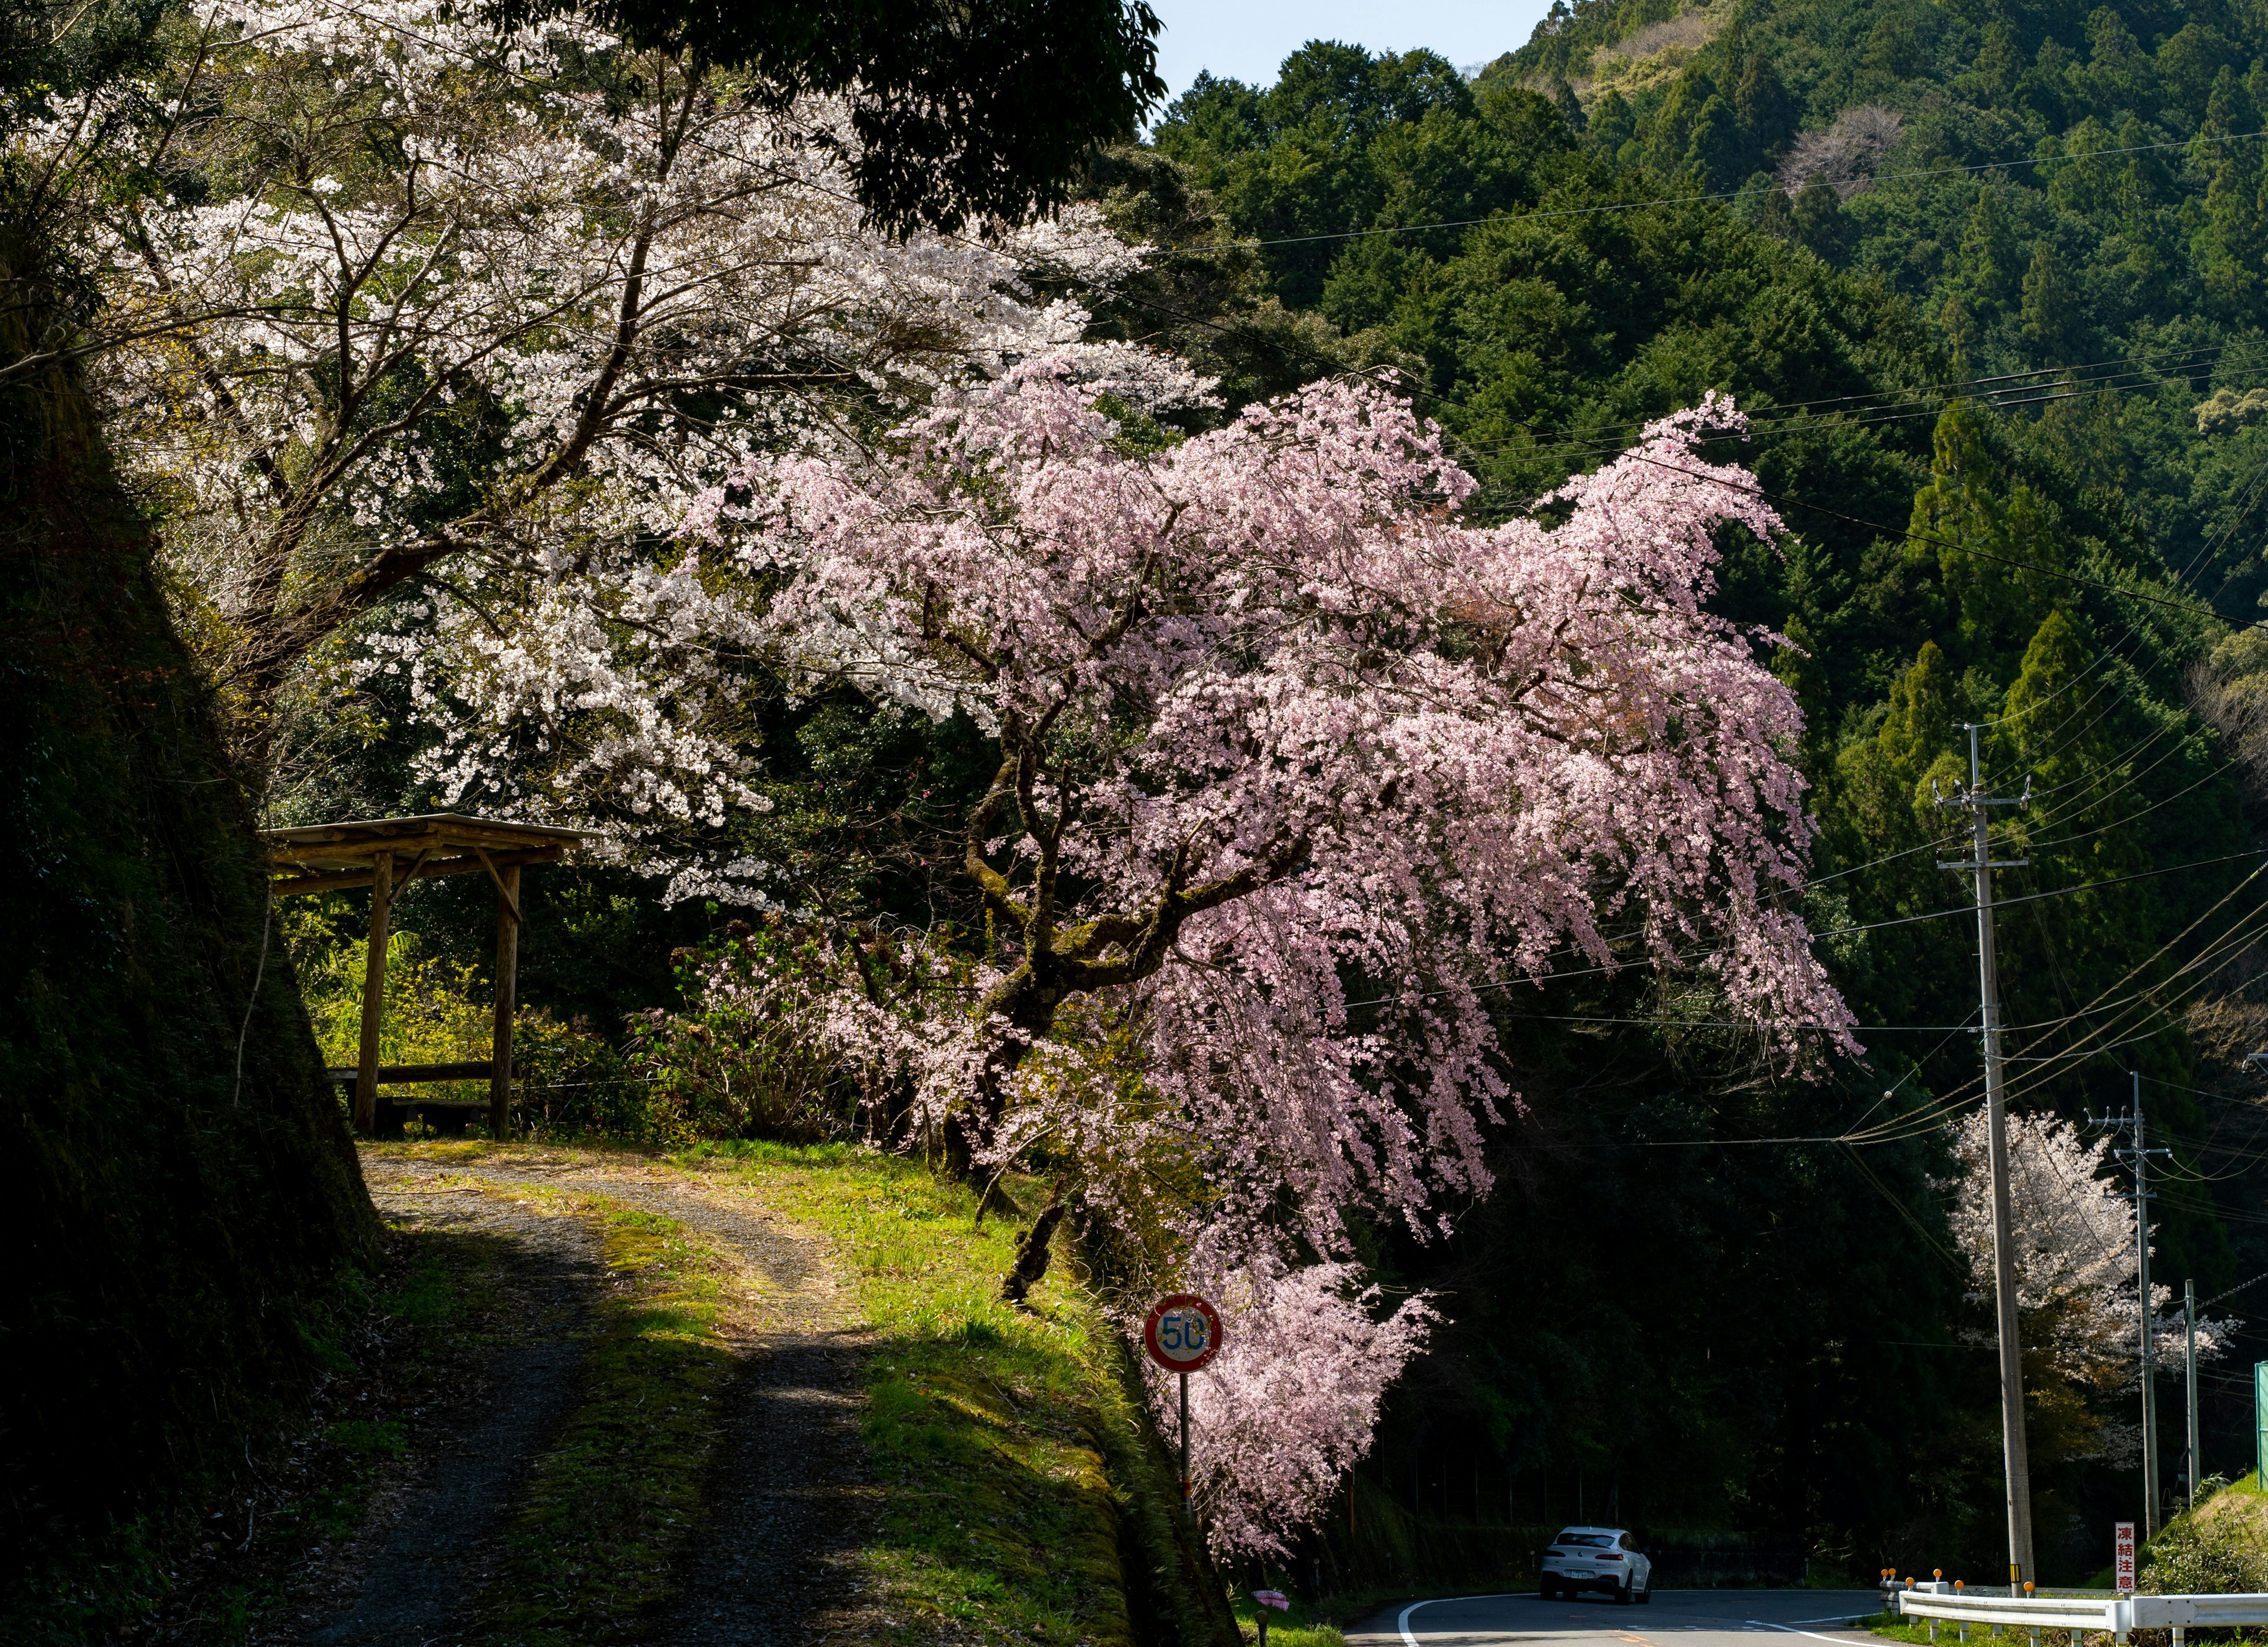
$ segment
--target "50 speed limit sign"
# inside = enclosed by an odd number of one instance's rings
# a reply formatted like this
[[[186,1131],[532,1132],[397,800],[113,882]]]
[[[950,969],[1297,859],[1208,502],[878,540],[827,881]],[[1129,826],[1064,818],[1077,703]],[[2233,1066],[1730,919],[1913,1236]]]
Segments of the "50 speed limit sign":
[[[1211,1303],[1194,1294],[1175,1294],[1161,1298],[1148,1314],[1144,1331],[1145,1346],[1151,1357],[1167,1371],[1185,1374],[1203,1368],[1217,1356],[1222,1341],[1221,1320]]]

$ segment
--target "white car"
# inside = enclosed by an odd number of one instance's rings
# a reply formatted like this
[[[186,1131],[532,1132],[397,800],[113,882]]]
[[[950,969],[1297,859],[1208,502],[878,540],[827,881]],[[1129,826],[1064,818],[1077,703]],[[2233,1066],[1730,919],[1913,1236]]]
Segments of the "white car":
[[[1650,1562],[1626,1530],[1595,1526],[1572,1526],[1562,1529],[1543,1553],[1540,1567],[1540,1590],[1543,1599],[1572,1599],[1581,1590],[1609,1591],[1619,1604],[1646,1603],[1651,1601]]]

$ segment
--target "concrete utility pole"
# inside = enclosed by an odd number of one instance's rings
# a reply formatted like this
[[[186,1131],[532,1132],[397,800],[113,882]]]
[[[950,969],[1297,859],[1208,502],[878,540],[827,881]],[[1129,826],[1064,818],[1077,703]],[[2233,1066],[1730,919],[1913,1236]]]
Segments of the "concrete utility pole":
[[[1988,1153],[1992,1187],[1996,1307],[2001,1383],[2010,1595],[2021,1595],[2024,1576],[2035,1572],[2012,1223],[1991,871],[1996,868],[2024,866],[2029,860],[1994,861],[1989,857],[1988,808],[2028,804],[2029,783],[2021,798],[1990,798],[1981,792],[1978,724],[1967,724],[1970,749],[1970,781],[1949,802],[1940,796],[1938,804],[1967,809],[1972,822],[1972,856],[1968,861],[1940,862],[1940,867],[1973,873],[1977,909],[1983,1044],[1988,1117]]]
[[[2140,1310],[2140,1355],[2142,1396],[2144,1521],[2146,1539],[2158,1531],[2161,1508],[2155,1390],[2155,1339],[2152,1286],[2149,1271],[2149,1201],[2154,1198],[2146,1183],[2147,1160],[2153,1155],[2169,1155],[2169,1150],[2147,1148],[2139,1071],[2130,1071],[2132,1092],[2131,1109],[2124,1114],[2098,1118],[2089,1115],[2090,1123],[2114,1130],[2132,1131],[2133,1148],[2116,1151],[2117,1158],[2132,1165],[2135,1186],[2132,1197],[2136,1208],[2136,1255]]]
[[[2195,1510],[2198,1479],[2201,1474],[2198,1411],[2196,1364],[2196,1304],[2193,1279],[2184,1281],[2186,1418],[2187,1467],[2186,1478],[2188,1508]]]

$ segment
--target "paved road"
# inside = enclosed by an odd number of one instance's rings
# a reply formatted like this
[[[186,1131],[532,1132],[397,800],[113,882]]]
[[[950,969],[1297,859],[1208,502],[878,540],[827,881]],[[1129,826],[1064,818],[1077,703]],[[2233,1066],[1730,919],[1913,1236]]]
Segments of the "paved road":
[[[1532,1592],[1396,1606],[1365,1621],[1346,1636],[1350,1647],[1767,1647],[1756,1636],[1794,1636],[1836,1643],[1874,1643],[1878,1638],[1845,1627],[1847,1620],[1877,1611],[1880,1602],[1873,1591],[1664,1590],[1646,1606],[1622,1607],[1607,1598],[1546,1602]]]

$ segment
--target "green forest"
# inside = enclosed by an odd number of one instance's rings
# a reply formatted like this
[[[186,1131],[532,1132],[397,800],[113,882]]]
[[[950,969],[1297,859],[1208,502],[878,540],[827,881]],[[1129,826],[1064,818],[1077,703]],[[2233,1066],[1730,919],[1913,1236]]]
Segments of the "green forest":
[[[2116,882],[2006,910],[1997,926],[2014,1106],[2078,1120],[2124,1108],[2135,1070],[2155,1143],[2172,1147],[2154,1210],[2158,1272],[2211,1297],[2268,1268],[2260,1209],[2254,937],[2263,564],[2260,262],[2268,13],[2232,7],[1743,4],[1697,10],[1607,0],[1565,7],[1469,81],[1437,56],[1311,43],[1267,87],[1201,79],[1154,129],[1171,183],[1130,180],[1109,198],[1153,234],[1225,246],[1127,325],[1202,300],[1201,275],[1251,257],[1204,340],[1233,384],[1280,357],[1395,371],[1508,513],[1628,442],[1642,422],[1724,390],[1751,420],[1744,452],[1792,533],[1783,555],[1753,548],[1730,569],[1724,607],[1786,637],[1775,665],[1801,697],[1820,849],[1806,910],[1862,1024],[1869,1060],[1825,1087],[1775,1083],[1674,994],[1569,982],[1513,993],[1531,1110],[1504,1143],[1505,1190],[1467,1218],[1448,1251],[1398,1255],[1460,1299],[1452,1343],[1414,1372],[1369,1477],[1429,1518],[1550,1518],[1609,1505],[1665,1531],[1728,1524],[1828,1565],[1991,1566],[2000,1513],[1994,1370],[1960,1335],[1986,1319],[1933,1207],[1947,1168],[1942,1117],[1979,1092],[1976,937],[1965,884],[1935,862],[1962,857],[1961,817],[1933,804],[1970,777],[1963,723],[1980,723],[1984,787],[2033,801],[2007,819],[2002,899]],[[2138,1470],[2102,1460],[2087,1413],[2128,1417],[2133,1385],[2086,1389],[2030,1367],[2039,1558],[2050,1577],[2076,1580],[2103,1564],[2110,1525],[2139,1504]],[[2251,1465],[2249,1327],[2205,1374],[2204,1471],[2235,1475]]]
[[[1667,1574],[1870,1584],[1878,1568],[1995,1573],[2006,1559],[1993,1305],[1962,1219],[1962,1129],[1982,1098],[1968,814],[1947,804],[1975,783],[1995,812],[1998,966],[2011,1109],[2082,1143],[2137,1099],[2148,1116],[2154,1277],[2216,1323],[2201,1390],[2201,1459],[2182,1443],[2182,1381],[2159,1380],[2161,1469],[2167,1496],[2255,1468],[2251,1364],[2268,1358],[2268,4],[2085,7],[2057,0],[1578,0],[1484,67],[1314,40],[1270,85],[1203,77],[1100,151],[1065,191],[1144,254],[1104,286],[1059,274],[1087,309],[1085,343],[1169,350],[1214,383],[1209,401],[1175,416],[1104,401],[1138,457],[1320,379],[1388,386],[1478,482],[1463,516],[1557,525],[1561,488],[1630,448],[1652,420],[1725,396],[1705,452],[1743,465],[1785,529],[1726,532],[1712,611],[1748,628],[1804,720],[1810,879],[1786,899],[1856,1018],[1863,1055],[1798,1070],[1695,977],[1572,964],[1485,996],[1515,1097],[1484,1138],[1494,1188],[1448,1207],[1431,1239],[1386,1217],[1359,1224],[1374,1310],[1424,1292],[1442,1320],[1379,1408],[1374,1443],[1289,1553],[1246,1564],[1308,1595],[1525,1573],[1539,1537],[1579,1518],[1639,1529]],[[190,465],[142,462],[165,445],[162,377],[128,392],[93,355],[0,381],[0,432],[17,463],[5,587],[18,677],[63,683],[12,715],[11,996],[36,1004],[0,1070],[48,1095],[0,1134],[51,1224],[25,1329],[78,1344],[74,1264],[143,1276],[107,1307],[152,1324],[122,1349],[43,1359],[0,1389],[19,1413],[84,1397],[88,1364],[126,1382],[168,1358],[269,1369],[220,1382],[210,1415],[169,1407],[118,1436],[115,1479],[13,1501],[1,1525],[77,1560],[152,1503],[137,1472],[225,1479],[235,1431],[338,1371],[378,1241],[315,1056],[356,1060],[369,895],[351,889],[262,907],[248,828],[515,808],[613,724],[595,689],[555,743],[497,733],[495,769],[526,782],[449,786],[474,759],[436,717],[469,675],[437,685],[412,660],[445,607],[500,636],[541,581],[351,580],[342,605],[264,680],[243,663],[259,635],[196,581]],[[994,1191],[948,1138],[946,1188],[901,1162],[848,1167],[832,1202],[800,1174],[869,1142],[913,1155],[903,1099],[718,984],[756,974],[881,1002],[910,967],[966,981],[1015,949],[993,905],[951,881],[1000,778],[994,728],[962,708],[929,715],[733,651],[703,702],[731,703],[732,808],[671,815],[667,848],[532,868],[523,886],[516,1017],[521,1123],[537,1144],[616,1146],[724,1162],[799,1215],[880,1251],[895,1288],[900,1239],[864,1219],[967,1220],[950,1258],[1001,1423],[1028,1373],[1143,1482],[1147,1617],[1197,1607],[1104,1312],[1065,1314],[1077,1375],[1034,1372],[1026,1326],[987,1290],[1063,1218],[1044,1147],[986,1232]],[[2043,1578],[2081,1583],[2110,1555],[2110,1523],[2140,1518],[2132,1352],[2058,1296],[2026,1302],[2034,1525]],[[379,1059],[386,1063],[486,1056],[494,897],[487,876],[413,881],[395,902]],[[0,254],[59,334],[99,325],[100,286],[68,224],[119,202],[221,199],[261,163],[257,143],[92,167],[73,220]],[[487,527],[553,470],[489,489],[521,438],[501,401],[456,390],[401,472],[403,540]],[[729,427],[745,379],[794,384],[859,440],[943,379],[780,347],[725,387],[674,393],[634,429]],[[18,122],[48,87],[176,72],[187,36],[156,7],[90,50],[25,66],[8,84]],[[263,1254],[217,1236],[157,1275],[168,1219],[216,1231],[243,1196],[313,1234]],[[961,1373],[910,1292],[887,1301],[905,1321],[905,1416]],[[735,903],[727,877],[665,895],[656,864],[756,864],[793,915]],[[370,494],[276,509],[328,523],[272,578],[292,599]],[[675,1246],[658,1275],[704,1354],[729,1312]],[[1111,1019],[1067,1013],[1048,1026],[1118,1070]],[[431,386],[407,367],[372,379],[374,426]],[[1081,1265],[1145,1276],[1138,1236],[1092,1237]],[[653,88],[578,59],[579,95],[634,104]],[[63,833],[100,838],[78,882],[40,867]],[[210,1125],[151,1122],[162,1067]],[[83,541],[122,546],[144,571],[94,579]],[[48,361],[27,321],[0,330],[9,357]],[[2092,1228],[2062,1254],[2127,1273]],[[542,509],[614,501],[578,478]],[[671,1234],[616,1221],[607,1253]]]

